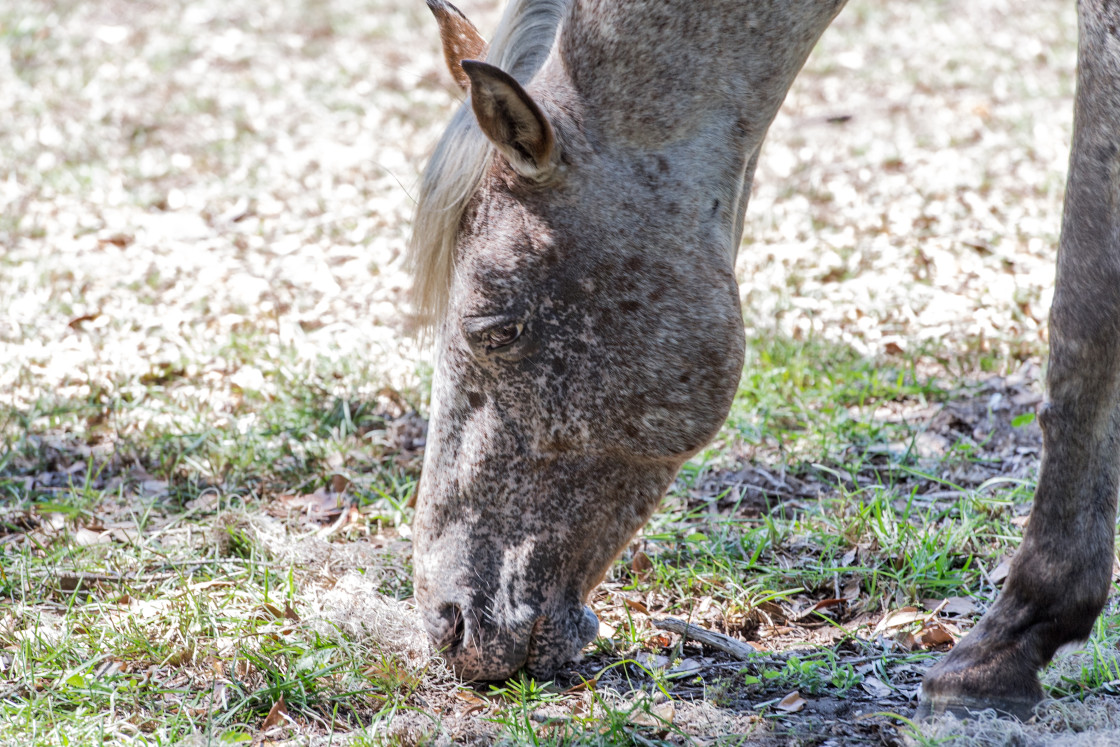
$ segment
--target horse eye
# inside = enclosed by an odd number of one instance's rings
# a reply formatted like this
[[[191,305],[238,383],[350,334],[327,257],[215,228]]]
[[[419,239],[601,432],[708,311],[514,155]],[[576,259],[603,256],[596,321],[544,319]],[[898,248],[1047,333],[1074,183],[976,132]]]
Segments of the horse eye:
[[[519,338],[525,325],[518,323],[514,324],[504,325],[489,330],[485,333],[486,347],[488,351],[493,351],[507,346],[511,344]]]

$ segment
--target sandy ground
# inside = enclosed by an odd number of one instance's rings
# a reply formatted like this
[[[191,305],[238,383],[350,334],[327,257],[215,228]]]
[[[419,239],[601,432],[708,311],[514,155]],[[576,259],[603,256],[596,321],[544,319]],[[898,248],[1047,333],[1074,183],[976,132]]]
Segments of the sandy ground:
[[[235,335],[266,334],[311,356],[367,351],[391,379],[407,380],[423,355],[403,334],[401,253],[407,237],[416,175],[459,95],[442,66],[432,22],[421,2],[279,2],[262,5],[215,2],[150,4],[105,2],[27,3],[27,11],[1,14],[8,42],[0,49],[0,95],[7,103],[0,133],[5,152],[0,171],[0,390],[25,402],[38,389],[108,385],[182,359],[197,361]],[[1048,303],[1070,124],[1074,37],[1073,4],[1050,0],[1024,9],[1005,2],[960,2],[913,4],[853,3],[826,35],[773,126],[757,176],[739,267],[746,318],[756,328],[842,340],[870,353],[943,340],[1012,355],[1036,354]],[[466,2],[463,7],[486,30],[496,22],[495,2]]]

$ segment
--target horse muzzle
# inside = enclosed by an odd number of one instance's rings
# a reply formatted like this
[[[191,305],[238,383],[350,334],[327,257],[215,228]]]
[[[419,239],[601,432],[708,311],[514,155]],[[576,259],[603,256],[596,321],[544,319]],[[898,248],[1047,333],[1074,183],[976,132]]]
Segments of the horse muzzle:
[[[598,620],[588,607],[581,606],[551,614],[539,614],[524,623],[510,626],[488,622],[478,608],[454,603],[442,603],[424,611],[425,627],[433,643],[458,676],[465,680],[480,681],[504,680],[523,668],[531,676],[538,679],[550,677],[561,666],[578,659],[582,648],[594,639],[598,631]]]

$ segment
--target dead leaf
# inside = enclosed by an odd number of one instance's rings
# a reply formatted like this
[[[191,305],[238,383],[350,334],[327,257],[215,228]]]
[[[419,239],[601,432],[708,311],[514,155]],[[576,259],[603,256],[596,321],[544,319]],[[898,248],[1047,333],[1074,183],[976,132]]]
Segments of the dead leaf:
[[[1011,562],[1011,558],[1003,558],[993,571],[988,574],[989,580],[994,584],[999,584],[1003,582],[1009,573]]]
[[[967,616],[975,614],[980,611],[977,605],[971,598],[963,597],[951,597],[946,599],[940,611],[941,615],[956,616]]]
[[[455,698],[467,704],[467,708],[459,715],[463,716],[467,716],[486,708],[488,704],[486,700],[479,697],[473,693],[461,690],[455,693]]]
[[[350,484],[350,480],[343,475],[335,473],[337,474],[332,475],[330,482],[332,492],[337,494],[342,493],[347,489]]]
[[[212,712],[222,712],[228,705],[228,688],[226,682],[219,681],[214,684],[209,702],[210,706]]]
[[[74,540],[76,546],[85,547],[111,543],[111,537],[106,533],[93,531],[84,527],[79,527],[74,534]]]
[[[72,329],[77,329],[85,322],[94,320],[101,316],[101,312],[93,312],[95,313],[86,314],[76,317],[68,322],[67,326]]]
[[[694,658],[686,658],[681,661],[670,669],[670,674],[681,676],[699,672],[703,670],[705,666],[705,661]]]
[[[653,566],[652,562],[646,553],[642,551],[638,551],[633,557],[631,563],[631,569],[640,579],[644,580],[652,570]]]
[[[266,614],[262,615],[258,614],[257,619],[262,619],[266,620],[271,619],[280,619],[284,617],[284,613],[277,607],[271,603],[266,602],[261,605],[261,610]]]
[[[648,711],[636,709],[630,716],[630,720],[634,725],[641,726],[654,727],[663,726],[667,723],[673,723],[675,716],[675,707],[672,701],[667,701],[653,705]]]
[[[287,619],[293,622],[300,622],[300,618],[298,615],[286,601],[283,616]]]
[[[908,606],[885,615],[875,627],[872,633],[873,636],[881,634],[891,629],[895,629],[905,627],[921,620],[927,617],[929,613],[921,611],[916,607]]]
[[[929,648],[946,644],[955,645],[957,638],[946,626],[935,623],[925,627],[916,635],[916,641],[922,648]]]
[[[639,601],[632,600],[624,597],[624,602],[626,606],[633,610],[643,614],[648,615],[649,611],[645,604]]]
[[[633,658],[642,666],[649,670],[657,670],[667,668],[671,662],[668,657],[656,654],[645,652],[640,652]]]
[[[283,695],[281,694],[280,698],[274,703],[261,727],[261,731],[266,731],[272,728],[283,724],[288,714]]]
[[[179,667],[190,662],[194,655],[194,650],[193,646],[188,646],[178,650],[167,659],[166,664],[173,667]]]
[[[777,703],[774,707],[779,710],[789,713],[795,713],[801,711],[807,703],[800,695],[799,691],[795,690],[788,694]]]
[[[310,494],[298,495],[283,494],[277,497],[276,501],[286,509],[306,512],[311,519],[319,521],[329,521],[338,516],[344,508],[345,502],[338,493],[321,488]]]
[[[569,694],[581,692],[584,690],[595,690],[597,685],[597,678],[590,678],[592,679],[585,680],[571,687],[564,691],[564,694]]]
[[[860,686],[869,694],[877,698],[884,698],[892,695],[892,689],[878,678],[871,676],[865,676]]]

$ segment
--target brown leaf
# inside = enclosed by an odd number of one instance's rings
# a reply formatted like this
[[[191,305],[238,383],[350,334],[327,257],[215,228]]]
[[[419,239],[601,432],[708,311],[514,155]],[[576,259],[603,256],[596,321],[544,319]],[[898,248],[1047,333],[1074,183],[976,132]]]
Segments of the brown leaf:
[[[488,704],[487,701],[468,691],[459,691],[454,694],[457,699],[467,704],[467,708],[459,715],[463,716],[467,716],[486,708]]]
[[[935,623],[925,627],[916,637],[917,643],[924,648],[929,648],[945,644],[954,645],[956,642],[956,638],[945,626]]]
[[[281,619],[285,614],[276,606],[267,602],[261,605],[261,609],[264,614],[258,614],[257,619]]]
[[[564,691],[564,694],[571,694],[581,692],[585,690],[595,690],[598,682],[597,678],[590,678],[592,679],[585,680],[571,687]]]
[[[633,557],[631,563],[631,569],[640,579],[644,580],[652,570],[653,566],[652,562],[645,552],[639,550]]]
[[[283,723],[288,713],[282,693],[280,698],[274,703],[261,727],[261,731],[266,731]]]
[[[101,316],[100,311],[88,314],[82,315],[73,319],[68,322],[67,326],[72,329],[78,329],[84,322],[91,321]]]
[[[905,353],[905,349],[898,337],[884,341],[883,350],[887,355],[900,355]]]
[[[293,622],[300,622],[300,618],[298,615],[286,601],[283,616],[287,619]]]
[[[795,690],[788,694],[773,707],[788,713],[795,713],[801,711],[807,703],[800,695],[799,691]]]
[[[101,245],[110,244],[120,248],[124,248],[130,245],[135,240],[133,236],[119,233],[111,233],[107,234],[103,232],[98,236],[98,243]]]
[[[626,606],[633,610],[643,614],[648,615],[649,611],[646,605],[639,601],[624,598],[624,602]]]
[[[337,494],[342,493],[347,489],[350,484],[350,480],[344,476],[336,473],[337,474],[332,475],[330,482],[332,492]]]

